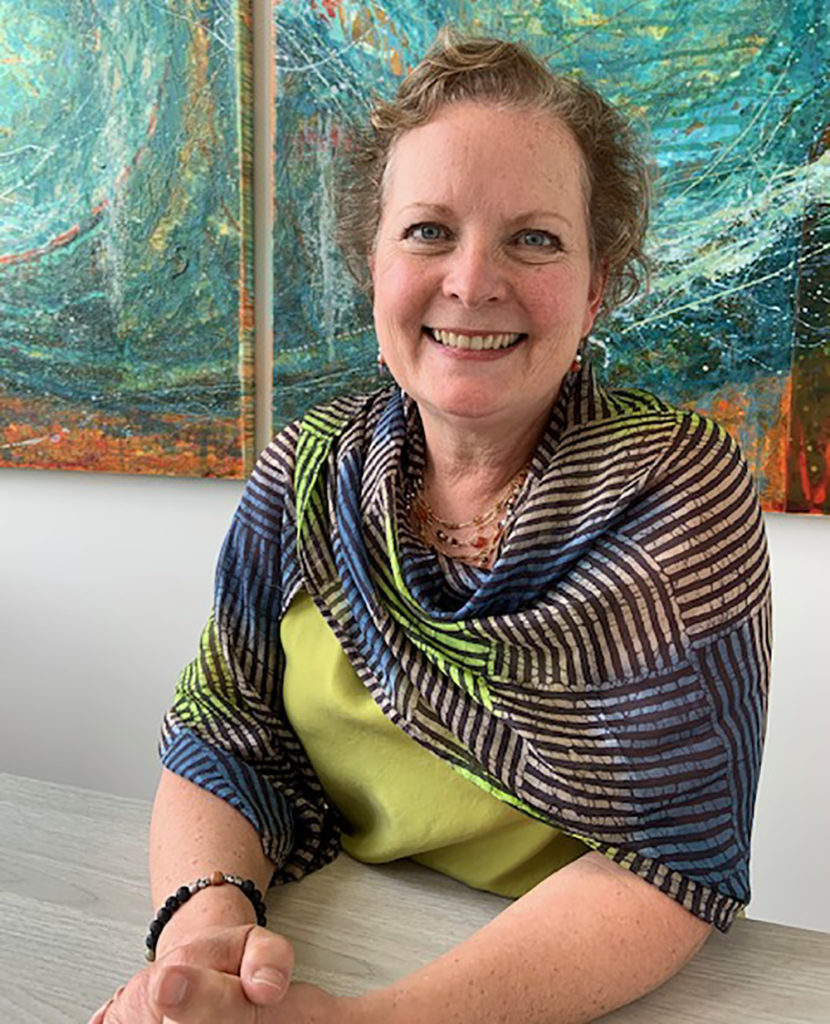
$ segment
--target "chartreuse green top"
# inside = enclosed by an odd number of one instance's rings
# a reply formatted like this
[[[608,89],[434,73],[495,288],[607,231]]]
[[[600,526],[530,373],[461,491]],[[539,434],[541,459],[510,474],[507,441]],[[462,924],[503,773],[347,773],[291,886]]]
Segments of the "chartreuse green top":
[[[515,809],[459,775],[448,764],[419,745],[385,717],[355,673],[336,638],[306,592],[300,591],[281,622],[281,640],[286,660],[283,692],[286,712],[329,798],[349,824],[342,836],[342,847],[356,859],[374,864],[406,857],[476,888],[511,897],[522,895],[545,877],[589,850],[585,844]]]

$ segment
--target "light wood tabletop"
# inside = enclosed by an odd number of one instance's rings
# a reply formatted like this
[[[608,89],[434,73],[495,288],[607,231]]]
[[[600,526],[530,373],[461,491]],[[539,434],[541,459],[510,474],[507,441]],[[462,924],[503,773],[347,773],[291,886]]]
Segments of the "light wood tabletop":
[[[146,843],[149,803],[0,773],[0,1023],[5,1024],[82,1024],[115,987],[143,966],[143,942],[152,909],[148,897]],[[345,995],[392,982],[464,939],[497,914],[507,901],[475,891],[408,862],[370,868],[341,855],[335,863],[301,882],[269,893],[269,921],[295,943],[296,976]],[[738,921],[727,936],[714,935],[690,965],[655,993],[604,1019],[609,1024],[830,1024],[830,935],[753,921]]]

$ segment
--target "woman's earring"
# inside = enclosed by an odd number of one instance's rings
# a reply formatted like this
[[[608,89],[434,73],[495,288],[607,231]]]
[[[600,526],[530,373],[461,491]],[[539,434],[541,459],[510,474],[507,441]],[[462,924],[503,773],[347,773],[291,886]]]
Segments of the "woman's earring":
[[[379,348],[376,359],[377,363],[377,371],[379,376],[385,376],[387,372],[386,364],[382,353]]]
[[[569,370],[573,373],[577,372],[581,368],[583,361],[583,357],[582,348],[578,349],[574,359]]]

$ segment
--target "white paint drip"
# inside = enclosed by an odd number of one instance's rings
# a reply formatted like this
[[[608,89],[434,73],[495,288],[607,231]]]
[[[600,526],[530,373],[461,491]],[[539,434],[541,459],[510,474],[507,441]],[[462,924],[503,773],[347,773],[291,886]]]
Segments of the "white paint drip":
[[[328,362],[333,364],[335,357],[335,338],[337,309],[335,248],[336,215],[333,191],[333,154],[330,141],[332,125],[331,115],[327,115],[322,125],[318,155],[319,177],[321,188],[318,222],[318,253],[321,277],[322,325]]]

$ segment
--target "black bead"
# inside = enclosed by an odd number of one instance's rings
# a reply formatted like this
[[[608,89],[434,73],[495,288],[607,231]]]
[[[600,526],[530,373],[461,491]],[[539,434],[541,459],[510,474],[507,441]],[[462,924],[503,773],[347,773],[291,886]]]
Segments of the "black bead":
[[[160,909],[157,914],[157,920],[162,923],[162,925],[166,924],[170,919],[172,915],[171,911],[165,906]]]
[[[187,886],[182,886],[177,890],[175,895],[181,904],[185,902],[190,898],[191,894],[190,888]]]
[[[180,902],[176,895],[174,895],[169,897],[165,902],[165,907],[172,912],[173,912],[179,908]]]
[[[163,928],[163,923],[157,920],[152,921],[149,927],[150,936],[157,937],[161,932]]]
[[[256,892],[256,887],[253,881],[247,878],[240,887],[245,894],[250,897]]]

